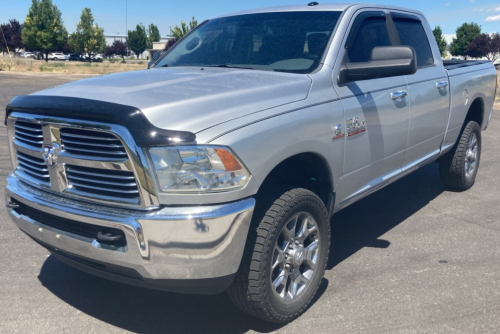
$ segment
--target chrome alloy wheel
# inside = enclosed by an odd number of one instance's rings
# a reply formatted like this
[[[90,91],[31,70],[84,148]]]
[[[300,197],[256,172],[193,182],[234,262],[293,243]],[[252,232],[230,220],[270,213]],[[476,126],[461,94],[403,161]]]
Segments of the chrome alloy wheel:
[[[477,157],[478,153],[478,142],[476,133],[473,132],[470,137],[467,146],[465,161],[465,173],[467,178],[471,177],[473,174],[476,168]]]
[[[301,212],[290,218],[283,227],[275,244],[272,257],[271,270],[271,284],[274,292],[282,301],[292,301],[306,289],[313,276],[317,269],[318,258],[320,247],[319,229],[316,221],[309,213]]]

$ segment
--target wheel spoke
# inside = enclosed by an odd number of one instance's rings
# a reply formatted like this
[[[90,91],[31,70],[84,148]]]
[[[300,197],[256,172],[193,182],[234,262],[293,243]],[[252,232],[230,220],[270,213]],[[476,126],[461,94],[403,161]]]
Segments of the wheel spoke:
[[[276,278],[272,283],[275,291],[278,295],[281,298],[285,298],[286,294],[286,288],[289,276],[287,271],[285,270],[284,270],[281,275]]]
[[[298,294],[300,294],[305,287],[309,281],[309,279],[304,276],[297,270],[294,270],[298,273],[293,278],[289,286],[288,292],[288,296],[290,299],[294,299]]]
[[[312,242],[309,246],[305,248],[305,257],[304,262],[310,269],[314,269],[316,267],[319,245],[317,241]]]
[[[477,144],[477,138],[475,134],[471,137],[471,139],[469,144],[469,148],[473,149],[472,148]]]
[[[309,217],[305,218],[300,230],[297,234],[297,239],[298,239],[300,243],[304,243],[305,240],[313,233],[317,230],[317,227],[315,222],[312,217],[308,216]]]
[[[294,237],[295,239],[296,230],[298,219],[298,215],[292,217],[289,222],[286,223],[282,231],[286,241],[290,242]]]
[[[272,268],[273,270],[279,265],[283,262],[284,258],[284,253],[282,249],[277,245],[275,245],[275,247],[273,257],[273,261]]]
[[[284,285],[285,282],[286,284],[286,279],[285,274],[282,275],[278,276],[273,283],[273,287],[274,286],[276,290],[279,286]]]

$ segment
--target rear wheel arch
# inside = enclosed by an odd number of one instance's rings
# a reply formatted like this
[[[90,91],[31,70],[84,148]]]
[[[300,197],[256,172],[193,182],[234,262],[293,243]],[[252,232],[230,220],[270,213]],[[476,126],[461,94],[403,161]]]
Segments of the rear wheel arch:
[[[464,125],[463,126],[467,125],[469,121],[473,121],[480,125],[481,130],[483,128],[483,124],[485,112],[485,106],[484,99],[481,97],[476,97],[470,106],[465,119],[464,121]]]

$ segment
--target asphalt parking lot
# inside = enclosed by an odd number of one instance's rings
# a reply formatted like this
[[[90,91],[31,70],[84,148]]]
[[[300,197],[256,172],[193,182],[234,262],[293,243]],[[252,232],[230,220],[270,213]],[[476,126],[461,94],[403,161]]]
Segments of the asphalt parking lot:
[[[264,323],[238,311],[224,294],[213,296],[182,295],[142,289],[108,281],[83,273],[60,262],[18,230],[7,216],[4,206],[0,206],[0,333],[271,333],[495,333],[500,332],[500,179],[498,171],[500,166],[500,106],[497,105],[492,123],[483,136],[483,153],[476,185],[468,193],[447,192],[440,183],[437,163],[429,165],[335,215],[332,220],[332,243],[330,261],[316,302],[302,317],[290,324],[282,326]],[[82,76],[25,75],[0,72],[0,119],[4,117],[5,107],[11,98],[77,79]],[[5,126],[0,126],[0,187],[5,188],[5,178],[11,171]]]

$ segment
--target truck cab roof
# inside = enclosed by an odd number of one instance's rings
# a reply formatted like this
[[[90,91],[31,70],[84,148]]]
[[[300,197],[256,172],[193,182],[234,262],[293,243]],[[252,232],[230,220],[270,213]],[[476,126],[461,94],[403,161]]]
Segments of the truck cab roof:
[[[344,11],[351,7],[360,8],[364,8],[368,7],[375,8],[384,8],[396,10],[405,11],[413,13],[422,14],[421,12],[414,10],[395,6],[376,4],[354,3],[318,3],[314,5],[309,5],[309,3],[305,3],[301,5],[274,6],[240,11],[214,17],[212,19],[216,18],[240,15],[260,13],[282,12],[303,11]]]

